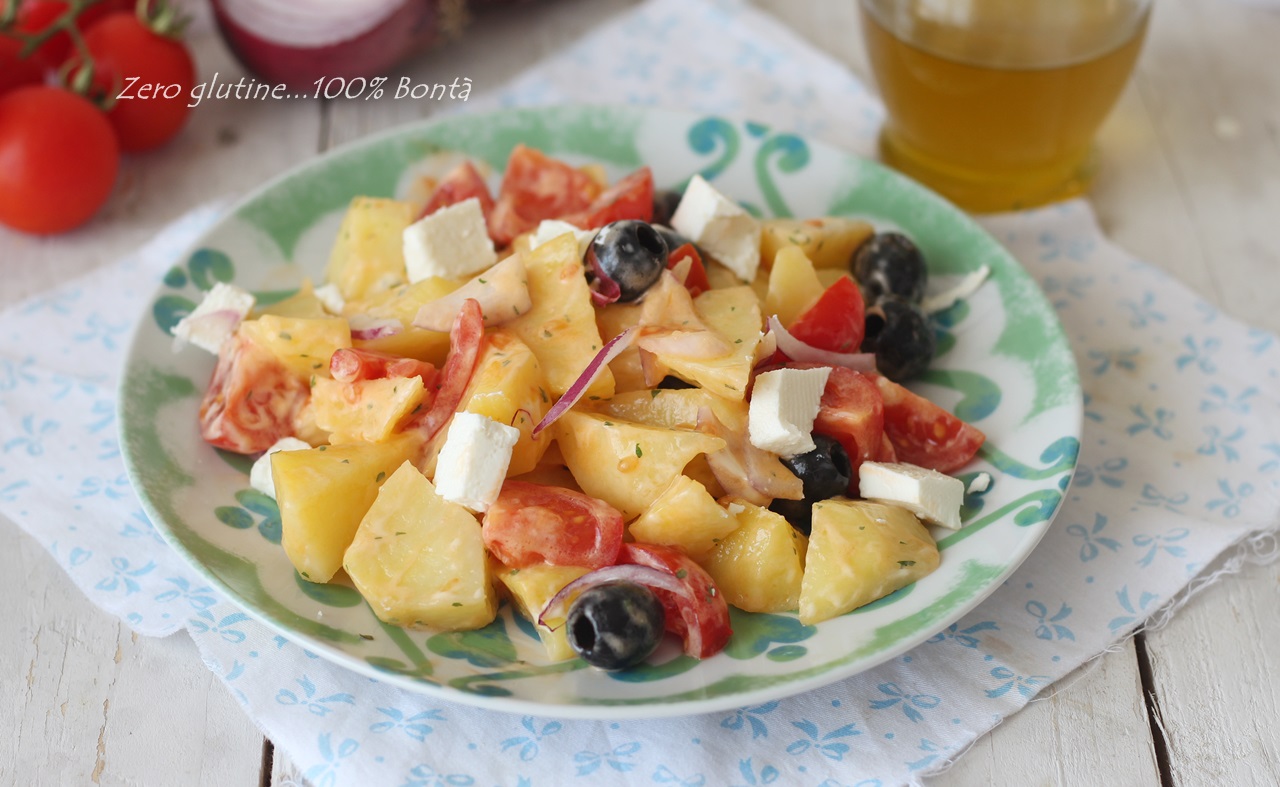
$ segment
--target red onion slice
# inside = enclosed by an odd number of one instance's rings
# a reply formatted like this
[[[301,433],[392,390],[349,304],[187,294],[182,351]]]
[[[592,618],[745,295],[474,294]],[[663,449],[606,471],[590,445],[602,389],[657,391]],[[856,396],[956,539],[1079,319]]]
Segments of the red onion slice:
[[[768,319],[769,335],[774,335],[777,348],[793,361],[804,362],[814,362],[845,367],[861,372],[872,372],[876,370],[874,353],[842,353],[816,348],[796,338],[786,330],[775,314]]]
[[[599,350],[584,370],[534,428],[531,434],[535,437],[576,404],[604,368],[615,358],[631,345],[637,330],[633,327],[625,330],[609,341]]]
[[[593,247],[589,247],[585,259],[590,269],[593,279],[590,283],[590,290],[593,303],[597,307],[607,305],[618,301],[621,294],[620,285],[606,273],[600,263]]]
[[[566,585],[552,598],[538,615],[537,624],[554,630],[563,625],[573,600],[583,591],[593,586],[609,581],[624,581],[654,589],[666,590],[688,600],[692,600],[689,588],[671,573],[654,568],[633,564],[620,564],[598,569],[584,575]]]
[[[352,339],[364,341],[376,339],[401,333],[405,329],[400,320],[392,318],[373,318],[362,315],[355,315],[349,319]]]

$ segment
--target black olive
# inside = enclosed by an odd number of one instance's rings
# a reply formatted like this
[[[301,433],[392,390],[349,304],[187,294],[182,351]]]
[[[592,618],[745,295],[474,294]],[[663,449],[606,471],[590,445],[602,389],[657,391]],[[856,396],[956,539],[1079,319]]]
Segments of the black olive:
[[[676,210],[683,196],[681,192],[669,189],[655,190],[653,197],[653,208],[652,223],[659,225],[670,225],[670,221]]]
[[[926,316],[915,305],[892,298],[884,298],[867,309],[865,320],[866,331],[861,347],[862,351],[875,353],[877,370],[890,379],[899,382],[908,380],[925,370],[935,354],[936,340],[934,332]]]
[[[661,603],[653,592],[646,587],[626,581],[611,581],[595,585],[582,592],[570,606],[566,622],[568,643],[588,664],[606,670],[620,670],[639,664],[657,648],[664,632],[665,614]]]
[[[815,448],[808,452],[780,460],[803,482],[804,499],[800,500],[774,499],[769,509],[781,515],[798,530],[807,535],[811,532],[812,507],[814,503],[847,494],[853,472],[851,460],[845,448],[835,439],[827,435],[814,433]]]
[[[893,232],[876,234],[859,246],[851,258],[850,269],[859,284],[868,303],[874,303],[885,297],[894,297],[916,304],[920,303],[924,295],[927,278],[926,263],[918,247],[904,234]]]
[[[588,250],[588,266],[597,265],[603,273],[619,285],[621,302],[630,302],[639,299],[659,278],[667,266],[668,248],[666,241],[652,225],[638,220],[622,220],[605,225],[594,238]]]

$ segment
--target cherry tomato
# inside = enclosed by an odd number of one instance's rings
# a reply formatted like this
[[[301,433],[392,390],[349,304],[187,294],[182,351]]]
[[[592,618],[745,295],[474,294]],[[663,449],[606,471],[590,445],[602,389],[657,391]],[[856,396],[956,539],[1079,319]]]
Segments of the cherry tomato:
[[[33,34],[42,32],[68,11],[69,4],[60,0],[24,0],[20,6],[16,27],[19,32]],[[55,70],[64,63],[73,50],[73,43],[69,34],[65,32],[59,32],[50,37],[32,54],[31,59],[43,70]],[[132,0],[105,0],[81,9],[75,20],[76,27],[82,32],[99,19],[113,12],[131,10],[135,4]]]
[[[599,195],[585,210],[561,216],[561,219],[582,229],[590,229],[602,227],[613,222],[631,219],[647,222],[652,221],[654,185],[651,169],[646,166],[625,177]]]
[[[105,94],[127,96],[116,101],[108,113],[108,118],[119,139],[121,149],[127,152],[150,150],[166,143],[180,131],[190,111],[191,91],[195,81],[195,66],[185,45],[177,39],[159,35],[146,27],[133,13],[118,12],[107,15],[88,28],[84,35],[86,45],[94,61],[94,86]]]
[[[27,86],[0,96],[0,222],[19,230],[42,234],[61,232],[85,223],[106,201],[116,180],[120,152],[110,126],[100,111],[87,100],[62,89],[44,86]]]
[[[341,382],[348,383],[364,380],[397,377],[421,377],[425,386],[430,389],[435,381],[437,371],[431,363],[419,360],[361,348],[340,348],[334,352],[330,359],[330,376]]]
[[[432,406],[416,416],[410,428],[418,429],[425,440],[430,440],[447,425],[457,409],[473,373],[485,340],[482,310],[477,300],[468,298],[464,301],[455,319],[450,332],[450,349],[443,369],[439,372],[436,392]]]
[[[696,658],[707,658],[723,650],[732,634],[728,606],[708,573],[689,557],[671,547],[638,543],[628,543],[623,546],[619,562],[641,565],[665,571],[677,577],[690,591],[693,601],[662,589],[652,589],[664,606],[666,630],[682,638],[685,653]]]
[[[43,70],[40,64],[33,59],[19,57],[23,44],[16,39],[0,34],[0,95],[25,85],[40,85],[43,80]]]
[[[517,236],[534,228],[541,220],[558,218],[587,209],[603,188],[588,174],[521,144],[516,146],[510,155],[489,225],[490,234],[497,246],[507,246]]]
[[[686,243],[671,251],[668,257],[668,269],[673,270],[682,260],[687,258],[691,260],[691,267],[685,279],[684,284],[693,298],[710,289],[711,288],[704,264],[695,246],[691,243]]]
[[[236,453],[249,454],[265,451],[281,438],[298,433],[295,424],[310,395],[309,385],[290,372],[276,357],[250,340],[237,334],[222,345],[214,372],[199,409],[200,434],[210,444]]]
[[[469,160],[459,165],[444,176],[436,186],[418,218],[424,217],[443,207],[459,203],[474,196],[478,199],[487,222],[494,208],[494,201],[489,192],[487,184]]]
[[[508,567],[517,568],[540,564],[587,567],[594,570],[615,564],[623,542],[624,520],[622,514],[606,502],[566,488],[509,480],[504,483],[497,499],[484,516],[482,534],[488,551]]]
[[[853,472],[849,484],[849,495],[856,496],[858,488],[858,469],[863,462],[869,460],[880,460],[884,452],[884,406],[882,397],[874,381],[866,375],[843,367],[832,367],[821,401],[820,409],[814,424],[814,431],[836,439],[848,453]],[[792,368],[803,367],[811,368],[817,364],[789,364]]]
[[[909,463],[947,473],[957,470],[970,461],[985,441],[985,436],[981,431],[951,414],[927,399],[884,377],[876,375],[875,382],[881,393],[884,403],[885,433],[894,447],[898,461]]]
[[[857,353],[861,344],[865,330],[865,306],[857,284],[849,277],[841,277],[828,287],[816,301],[797,317],[788,330],[795,338],[813,347],[840,353]]]

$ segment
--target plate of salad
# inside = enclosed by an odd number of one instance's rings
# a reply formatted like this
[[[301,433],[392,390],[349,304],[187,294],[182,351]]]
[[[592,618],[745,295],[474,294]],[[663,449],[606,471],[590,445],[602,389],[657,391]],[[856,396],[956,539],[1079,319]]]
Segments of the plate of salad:
[[[500,710],[588,718],[654,717],[718,711],[796,694],[866,670],[926,640],[973,608],[1017,568],[1051,525],[1076,467],[1083,404],[1074,359],[1051,307],[1034,282],[987,232],[941,198],[875,163],[757,122],[650,109],[577,106],[500,111],[403,127],[321,156],[245,197],[168,272],[134,335],[121,386],[120,431],[128,472],[146,511],[171,545],[216,588],[288,638],[342,666],[409,690]]]

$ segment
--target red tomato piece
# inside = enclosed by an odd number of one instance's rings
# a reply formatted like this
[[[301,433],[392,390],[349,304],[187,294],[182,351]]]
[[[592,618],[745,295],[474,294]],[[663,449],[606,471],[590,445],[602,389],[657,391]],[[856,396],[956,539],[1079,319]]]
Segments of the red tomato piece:
[[[567,215],[587,209],[601,192],[601,186],[590,175],[567,164],[549,157],[539,151],[520,144],[515,147],[509,157],[501,186],[489,223],[489,233],[497,246],[508,246],[518,235],[533,229],[540,221]]]
[[[422,377],[424,383],[429,389],[436,379],[436,369],[432,364],[419,360],[361,348],[340,348],[333,353],[330,360],[330,375],[336,380],[347,383],[362,380],[395,377]]]
[[[452,418],[472,376],[484,341],[484,327],[482,310],[477,300],[468,298],[463,302],[450,332],[450,351],[444,367],[440,374],[439,386],[431,407],[421,413],[411,427],[420,430],[425,442],[434,437]]]
[[[310,395],[309,385],[293,374],[270,352],[237,334],[222,345],[214,372],[199,409],[199,424],[202,437],[214,446],[238,453],[249,454],[265,451],[281,438],[295,433],[295,421]]]
[[[865,305],[857,284],[850,278],[846,276],[840,278],[826,289],[816,302],[799,315],[788,330],[795,338],[815,348],[842,353],[858,353],[865,331]]]
[[[494,208],[494,202],[484,179],[470,161],[464,161],[443,177],[436,186],[418,218],[424,217],[433,213],[438,209],[459,203],[473,197],[478,199],[487,222]]]
[[[19,40],[0,34],[0,95],[22,86],[42,84],[43,78],[43,67],[33,58],[21,58],[20,53],[23,45]]]
[[[962,467],[971,460],[985,441],[985,435],[978,429],[956,417],[927,399],[882,376],[876,375],[875,382],[881,393],[884,402],[885,432],[895,449],[897,460],[946,473],[950,473]]]
[[[625,177],[599,195],[585,210],[562,216],[561,219],[582,229],[594,229],[619,220],[637,220],[651,222],[653,213],[654,180],[650,168],[646,166]]]
[[[684,259],[689,259],[693,262],[683,284],[693,298],[711,289],[705,266],[695,246],[691,243],[685,243],[669,253],[667,269],[672,270]]]
[[[482,533],[488,551],[508,567],[517,568],[541,564],[585,567],[593,570],[615,564],[623,543],[624,519],[619,511],[603,501],[576,491],[560,487],[508,480],[504,483],[497,499],[483,517]]]
[[[848,454],[853,471],[848,491],[851,496],[856,496],[858,491],[858,468],[866,460],[881,461],[884,454],[885,437],[884,430],[884,404],[879,390],[870,376],[842,367],[832,367],[821,401],[820,409],[814,424],[814,431],[836,439],[845,449]],[[793,368],[812,368],[820,364],[788,364]]]
[[[689,557],[671,547],[638,543],[627,543],[623,547],[618,561],[659,569],[673,575],[688,588],[691,599],[660,589],[652,589],[663,605],[666,616],[666,630],[682,638],[685,653],[696,658],[708,658],[724,649],[732,633],[728,606],[708,573]]]
[[[30,34],[42,32],[69,10],[70,4],[61,0],[24,0],[20,3],[16,28],[19,32]],[[60,67],[74,49],[71,35],[65,31],[54,34],[35,50],[31,58],[41,67],[51,71]],[[104,0],[98,3],[81,8],[75,19],[75,26],[82,32],[88,29],[94,22],[112,12],[131,10],[135,4],[132,0]]]

